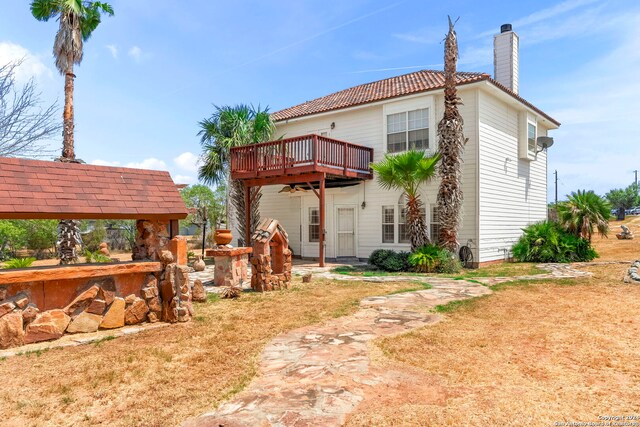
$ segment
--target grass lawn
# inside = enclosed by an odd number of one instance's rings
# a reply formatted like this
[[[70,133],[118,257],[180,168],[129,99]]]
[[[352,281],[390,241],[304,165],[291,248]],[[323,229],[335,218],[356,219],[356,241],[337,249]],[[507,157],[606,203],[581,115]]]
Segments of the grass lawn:
[[[446,318],[444,322],[399,336],[376,341],[373,350],[376,368],[397,372],[397,381],[377,386],[348,418],[348,426],[404,425],[410,426],[437,425],[554,425],[559,421],[598,422],[600,415],[640,415],[640,348],[637,344],[640,333],[640,285],[621,283],[628,265],[598,265],[584,268],[594,274],[593,278],[549,281],[534,280],[498,285],[493,295],[437,307]],[[594,245],[604,261],[635,259],[640,253],[640,241],[619,241],[613,236],[608,239],[594,238]],[[626,221],[636,234],[640,220],[632,218]]]
[[[290,290],[263,294],[247,293],[238,300],[216,300],[196,305],[196,316],[192,322],[83,346],[45,351],[0,360],[0,376],[4,379],[0,391],[0,424],[9,426],[44,425],[174,426],[186,419],[211,410],[222,401],[242,389],[256,373],[256,362],[262,348],[268,341],[281,332],[354,312],[363,297],[423,288],[415,283],[369,283],[347,282],[333,283],[316,280],[309,285],[298,283]]]
[[[429,273],[429,274],[410,272],[388,272],[380,270],[375,267],[367,265],[362,265],[350,266],[346,265],[333,268],[331,271],[338,274],[367,277],[380,276],[411,276],[434,277],[472,278],[477,277],[505,277],[542,274],[548,272],[539,268],[533,263],[503,262],[489,265],[478,269],[463,269],[459,274],[443,274]]]

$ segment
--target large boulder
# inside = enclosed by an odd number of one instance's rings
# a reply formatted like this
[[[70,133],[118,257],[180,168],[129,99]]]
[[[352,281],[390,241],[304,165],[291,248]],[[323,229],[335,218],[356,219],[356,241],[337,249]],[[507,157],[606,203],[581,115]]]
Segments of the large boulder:
[[[100,328],[105,329],[111,329],[116,328],[123,327],[125,323],[125,300],[117,296],[107,310],[104,316],[100,325]]]
[[[1,303],[0,304],[0,317],[2,317],[9,313],[11,313],[16,307],[15,303],[12,301],[5,301]]]
[[[64,333],[71,319],[63,310],[59,309],[46,311],[41,313],[27,326],[24,338],[25,344],[60,338]]]
[[[20,311],[16,311],[8,314],[0,318],[0,349],[4,349],[19,346],[24,344],[24,340],[23,319]]]
[[[106,302],[101,299],[98,298],[94,299],[86,310],[86,312],[93,314],[100,315],[104,313],[106,306]]]
[[[37,318],[38,313],[39,315],[39,310],[35,304],[31,303],[22,311],[22,313],[24,325],[27,325]]]
[[[79,294],[64,310],[64,312],[74,317],[84,311],[91,303],[96,297],[100,289],[99,285],[93,285],[86,290]]]
[[[66,331],[69,333],[83,333],[94,332],[98,330],[99,326],[102,321],[102,316],[85,311],[76,316],[71,322],[68,326]]]
[[[147,314],[149,312],[149,308],[144,300],[140,298],[136,298],[125,310],[125,324],[129,325],[134,324],[140,323],[146,320]]]

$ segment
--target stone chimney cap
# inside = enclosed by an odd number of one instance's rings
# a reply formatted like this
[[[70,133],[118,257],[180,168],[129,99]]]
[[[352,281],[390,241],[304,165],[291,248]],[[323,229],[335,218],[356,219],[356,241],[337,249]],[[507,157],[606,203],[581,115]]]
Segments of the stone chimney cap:
[[[500,33],[503,33],[512,31],[512,24],[502,24],[500,28]]]

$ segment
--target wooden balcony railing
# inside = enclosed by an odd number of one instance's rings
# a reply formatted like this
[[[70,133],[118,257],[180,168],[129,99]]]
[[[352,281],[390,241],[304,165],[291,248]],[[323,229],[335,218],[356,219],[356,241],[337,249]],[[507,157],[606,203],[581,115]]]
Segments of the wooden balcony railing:
[[[301,174],[311,172],[324,172],[332,175],[368,179],[372,178],[370,164],[373,160],[373,149],[343,141],[312,134],[303,136],[232,148],[231,153],[231,175],[233,179],[244,179],[258,177]]]

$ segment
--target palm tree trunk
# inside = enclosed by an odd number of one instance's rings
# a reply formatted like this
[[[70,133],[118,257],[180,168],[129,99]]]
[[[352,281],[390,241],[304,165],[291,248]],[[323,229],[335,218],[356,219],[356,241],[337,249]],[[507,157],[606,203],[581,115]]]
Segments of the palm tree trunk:
[[[74,137],[74,112],[73,103],[74,81],[73,67],[71,65],[65,74],[65,102],[63,114],[63,144],[62,155],[59,160],[63,162],[75,162]],[[61,220],[58,225],[58,232],[57,253],[61,265],[74,263],[78,261],[78,255],[76,249],[77,245],[81,245],[82,241],[80,233],[80,223],[76,220]]]
[[[428,235],[424,218],[421,211],[422,203],[418,197],[407,200],[407,222],[409,229],[409,233],[412,252],[425,245],[431,243]]]
[[[442,158],[439,170],[441,180],[437,197],[437,202],[440,225],[439,242],[441,246],[456,254],[458,247],[458,231],[461,220],[463,196],[462,189],[462,175],[461,166],[463,150],[467,140],[463,134],[463,120],[458,110],[458,106],[462,102],[457,95],[456,82],[456,73],[458,54],[458,47],[454,25],[449,17],[449,30],[445,42],[445,110],[443,119],[438,123],[439,149]]]
[[[78,258],[76,250],[77,246],[82,244],[82,240],[79,227],[79,221],[75,220],[60,220],[58,227],[58,232],[57,253],[61,265],[68,264],[77,262]]]
[[[65,74],[65,84],[64,88],[65,94],[65,101],[63,115],[63,147],[61,159],[63,161],[69,162],[75,160],[74,139],[74,110],[73,103],[74,81],[75,76],[73,73],[73,68],[70,68]]]
[[[249,246],[251,242],[244,242],[246,234],[246,227],[245,192],[246,190],[241,180],[231,180],[231,200],[235,213],[237,225],[237,229],[239,234],[239,239],[243,241],[245,246]],[[255,231],[260,221],[259,205],[262,194],[259,190],[255,195],[252,200],[250,209],[251,213],[251,234]]]

